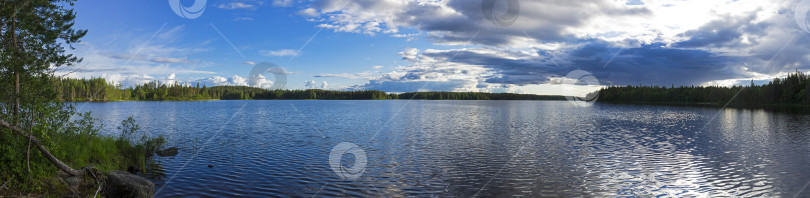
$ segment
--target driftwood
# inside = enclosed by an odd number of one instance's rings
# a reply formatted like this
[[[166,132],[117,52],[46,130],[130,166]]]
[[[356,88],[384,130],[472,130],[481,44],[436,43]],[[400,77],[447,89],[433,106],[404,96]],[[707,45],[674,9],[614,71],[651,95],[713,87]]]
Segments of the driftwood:
[[[30,135],[25,135],[29,133],[24,130],[17,127],[3,120],[0,120],[0,126],[2,126],[9,129],[18,135],[22,136],[30,140],[31,144],[32,142],[40,152],[59,169],[72,176],[79,176],[83,174],[83,170],[78,170],[74,169],[67,165],[62,162],[54,156],[34,137]]]

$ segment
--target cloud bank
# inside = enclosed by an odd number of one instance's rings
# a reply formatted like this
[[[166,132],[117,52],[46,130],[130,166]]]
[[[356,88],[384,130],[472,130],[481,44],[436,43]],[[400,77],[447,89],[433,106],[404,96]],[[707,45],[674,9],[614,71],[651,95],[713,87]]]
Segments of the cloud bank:
[[[605,0],[559,1],[550,0],[520,1],[520,12],[516,21],[506,28],[487,20],[478,1],[384,0],[364,1],[323,0],[310,3],[298,13],[317,22],[317,26],[337,31],[371,35],[382,34],[397,37],[406,31],[416,31],[436,45],[451,46],[455,49],[403,49],[399,56],[410,64],[396,66],[394,71],[385,73],[319,74],[314,77],[325,77],[370,80],[367,84],[355,86],[351,89],[376,89],[394,91],[416,91],[435,90],[458,91],[491,91],[531,85],[559,83],[559,78],[569,72],[579,69],[591,72],[604,85],[698,85],[732,79],[748,79],[777,76],[789,71],[810,69],[810,58],[806,53],[808,49],[808,33],[800,30],[793,20],[797,1],[716,1],[694,0],[675,1],[643,0],[639,1]]]

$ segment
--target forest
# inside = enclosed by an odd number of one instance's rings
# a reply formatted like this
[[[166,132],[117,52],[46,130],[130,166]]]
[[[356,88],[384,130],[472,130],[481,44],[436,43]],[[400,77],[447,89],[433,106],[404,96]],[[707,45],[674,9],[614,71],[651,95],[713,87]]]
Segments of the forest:
[[[552,96],[528,94],[500,93],[467,92],[411,92],[407,93],[398,94],[399,99],[414,99],[437,100],[566,100],[565,96]]]
[[[734,86],[730,87],[712,86],[684,86],[676,87],[672,86],[668,87],[662,86],[611,86],[600,90],[599,95],[598,102],[617,103],[669,104],[682,104],[689,105],[693,104],[712,105],[722,105],[737,106],[754,107],[777,106],[794,106],[799,105],[804,106],[810,104],[810,77],[804,73],[797,71],[782,78],[776,78],[767,84],[755,85],[753,81],[747,86]]]
[[[64,101],[171,101],[194,100],[271,100],[275,99],[296,100],[373,100],[396,99],[451,100],[565,100],[565,96],[548,96],[528,94],[466,92],[413,92],[396,94],[373,90],[359,91],[337,91],[316,89],[300,90],[272,90],[243,86],[221,86],[209,87],[197,85],[166,84],[155,81],[127,88],[110,84],[103,78],[80,79],[56,78],[54,82],[59,98]],[[752,80],[751,85],[726,87],[718,86],[612,86],[601,89],[597,101],[609,103],[681,104],[723,105],[730,101],[729,106],[750,106],[754,107],[774,105],[810,105],[810,76],[797,70],[784,78],[776,78],[767,84],[755,85]]]
[[[337,91],[316,89],[300,90],[272,90],[243,86],[220,86],[210,87],[195,85],[167,84],[155,81],[144,84],[126,88],[110,84],[103,78],[80,79],[64,78],[55,78],[53,82],[59,97],[62,101],[173,101],[196,100],[272,100],[276,99],[291,100],[370,100],[403,99],[446,100],[565,100],[564,96],[545,96],[529,94],[495,93],[469,92],[416,92],[396,94],[373,90],[355,91]]]

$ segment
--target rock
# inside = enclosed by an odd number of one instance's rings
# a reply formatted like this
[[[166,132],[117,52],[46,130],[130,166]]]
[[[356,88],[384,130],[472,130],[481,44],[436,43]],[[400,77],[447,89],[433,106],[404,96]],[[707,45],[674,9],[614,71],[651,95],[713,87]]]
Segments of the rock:
[[[160,150],[156,152],[158,156],[163,157],[172,156],[176,156],[179,152],[178,153],[178,148],[174,147],[172,147],[167,149],[161,150]]]
[[[136,175],[121,171],[111,171],[108,175],[105,185],[105,190],[104,195],[107,197],[138,198],[150,198],[154,196],[155,190],[155,184],[142,177]]]
[[[136,173],[140,172],[140,168],[139,168],[135,166],[130,166],[132,165],[128,166],[127,171],[128,172],[132,174],[138,174]]]

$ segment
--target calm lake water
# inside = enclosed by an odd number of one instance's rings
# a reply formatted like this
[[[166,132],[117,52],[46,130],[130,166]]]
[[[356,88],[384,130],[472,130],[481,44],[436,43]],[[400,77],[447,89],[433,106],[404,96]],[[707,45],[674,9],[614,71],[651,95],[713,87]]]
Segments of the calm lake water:
[[[196,196],[238,196],[257,197],[280,196],[414,196],[487,197],[527,196],[758,196],[809,197],[810,189],[803,189],[810,180],[810,115],[794,115],[757,110],[596,104],[590,107],[579,107],[564,101],[420,101],[389,100],[385,101],[233,101],[76,103],[80,111],[91,111],[104,125],[105,133],[117,135],[116,128],[129,114],[138,120],[144,133],[168,136],[169,146],[180,147],[180,155],[156,159],[161,164],[148,174],[158,189],[157,197]],[[341,142],[355,143],[366,155],[365,171],[356,179],[341,178],[330,166],[330,151]],[[348,154],[341,160],[349,168],[362,157]]]

